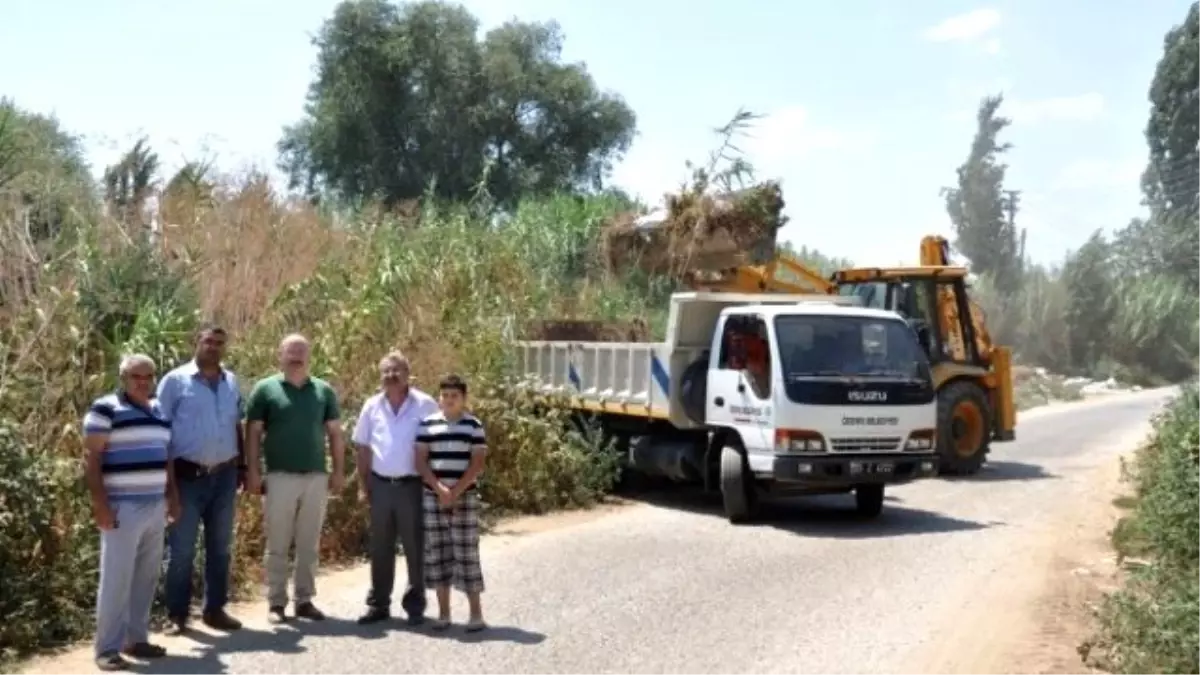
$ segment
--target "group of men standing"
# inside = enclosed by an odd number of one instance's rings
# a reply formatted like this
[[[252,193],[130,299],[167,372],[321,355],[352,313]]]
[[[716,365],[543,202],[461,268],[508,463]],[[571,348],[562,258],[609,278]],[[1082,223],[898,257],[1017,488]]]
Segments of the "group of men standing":
[[[97,598],[96,663],[104,671],[127,668],[123,653],[138,658],[161,658],[167,650],[149,641],[148,623],[165,544],[169,554],[164,599],[172,633],[188,630],[196,541],[203,528],[205,553],[202,622],[219,631],[237,631],[243,624],[227,613],[237,492],[262,496],[265,522],[268,622],[287,622],[289,549],[295,545],[294,616],[319,621],[326,617],[314,603],[320,539],[328,494],[340,494],[344,486],[345,453],[338,396],[329,383],[309,373],[310,345],[302,335],[289,335],[279,344],[279,372],[256,382],[244,401],[237,376],[222,364],[228,337],[221,327],[207,324],[196,335],[194,359],[168,372],[154,389],[156,364],[147,355],[126,356],[119,365],[120,387],[92,403],[83,421],[87,483],[101,536],[100,587]],[[409,361],[396,351],[380,360],[381,390],[364,403],[353,432],[360,496],[370,504],[371,586],[361,624],[389,619],[398,540],[404,547],[409,583],[400,603],[411,625],[424,623],[427,587],[433,586],[440,606],[434,629],[450,626],[449,594],[452,582],[467,594],[470,605],[469,632],[485,629],[479,599],[484,587],[479,557],[479,499],[476,486],[487,447],[483,424],[465,410],[467,385],[453,374],[439,382],[438,400],[409,385]]]

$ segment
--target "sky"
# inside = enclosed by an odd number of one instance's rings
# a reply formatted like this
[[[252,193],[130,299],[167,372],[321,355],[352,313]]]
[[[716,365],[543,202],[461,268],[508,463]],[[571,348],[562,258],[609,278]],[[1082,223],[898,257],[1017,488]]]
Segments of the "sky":
[[[1148,157],[1143,133],[1149,109],[1147,93],[1165,32],[1185,17],[1189,0],[1017,0],[984,4],[966,1],[767,0],[471,0],[464,2],[487,30],[509,19],[557,21],[565,34],[564,61],[584,62],[600,88],[621,94],[638,116],[638,136],[612,176],[614,183],[654,203],[688,177],[685,161],[704,162],[720,141],[714,131],[742,108],[763,116],[737,143],[761,178],[781,180],[790,221],[779,237],[862,265],[916,263],[921,235],[953,234],[939,190],[951,184],[970,147],[980,98],[1002,92],[1002,113],[1014,121],[1000,138],[1012,143],[1006,187],[1023,192],[1018,224],[1028,231],[1027,251],[1036,262],[1055,262],[1098,229],[1117,229],[1142,212],[1138,179]],[[168,170],[191,159],[213,159],[221,168],[274,167],[280,129],[300,117],[316,55],[310,39],[337,4],[334,0],[5,0],[0,35],[0,94],[33,111],[56,115],[65,127],[81,136],[97,173],[145,134]]]

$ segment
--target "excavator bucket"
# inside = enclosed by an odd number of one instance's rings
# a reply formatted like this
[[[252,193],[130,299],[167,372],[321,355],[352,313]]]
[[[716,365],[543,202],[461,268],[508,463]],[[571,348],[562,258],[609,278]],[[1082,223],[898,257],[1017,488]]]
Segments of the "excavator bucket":
[[[768,182],[744,190],[716,195],[688,193],[667,196],[666,207],[646,215],[622,214],[609,224],[602,236],[603,257],[609,270],[615,272],[636,268],[650,274],[681,278],[700,273],[721,271],[736,267],[765,264],[775,258],[777,233],[787,219],[781,214],[784,204],[778,183]]]

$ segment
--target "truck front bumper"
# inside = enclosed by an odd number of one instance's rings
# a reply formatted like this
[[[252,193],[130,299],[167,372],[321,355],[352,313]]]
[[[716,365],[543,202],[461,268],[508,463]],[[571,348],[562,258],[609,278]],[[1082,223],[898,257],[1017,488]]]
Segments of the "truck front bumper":
[[[898,484],[918,479],[936,476],[938,471],[938,460],[935,453],[848,454],[798,455],[779,455],[774,460],[770,479],[780,482],[814,486],[839,487],[863,484]]]

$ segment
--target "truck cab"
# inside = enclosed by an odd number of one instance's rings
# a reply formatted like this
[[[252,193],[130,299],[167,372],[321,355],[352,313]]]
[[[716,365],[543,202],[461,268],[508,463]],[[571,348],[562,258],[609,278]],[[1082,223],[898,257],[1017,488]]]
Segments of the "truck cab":
[[[719,483],[728,516],[735,521],[752,517],[762,493],[813,493],[855,492],[857,510],[873,517],[882,509],[884,486],[937,474],[936,444],[937,400],[929,361],[912,327],[895,312],[816,300],[798,303],[735,306],[722,309],[713,332],[706,375],[704,421],[713,432],[712,453],[719,453]]]

